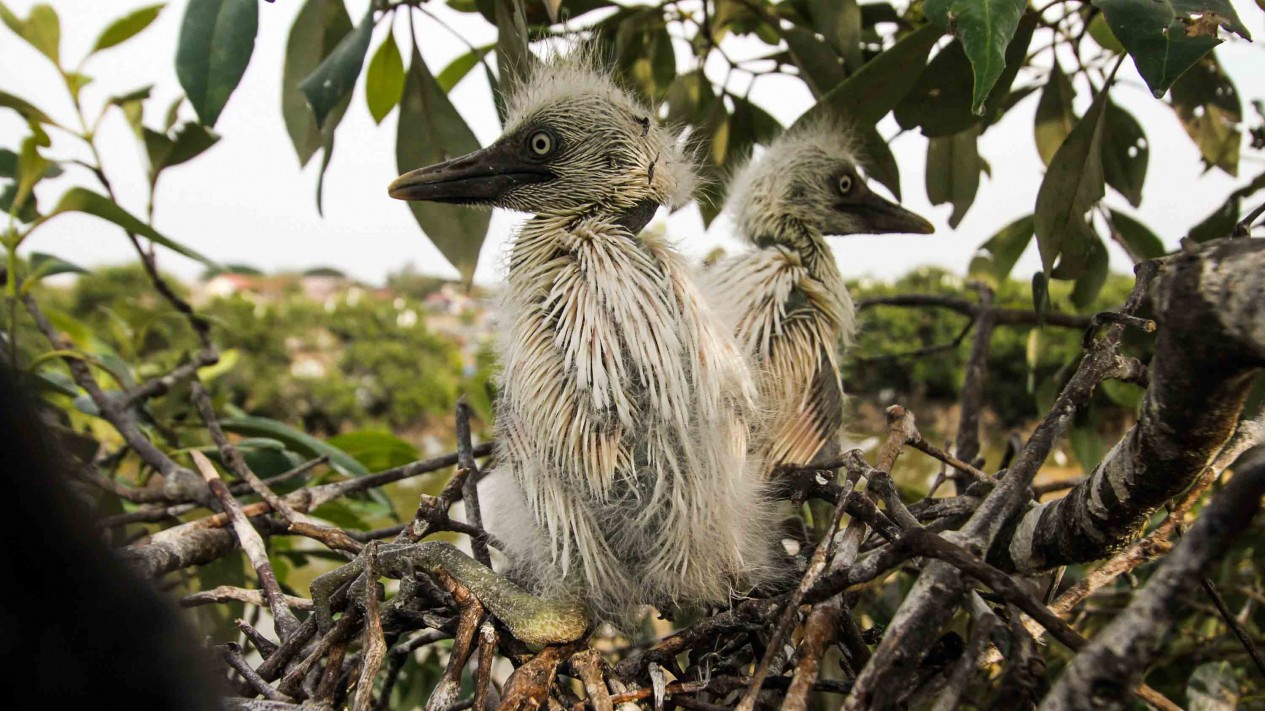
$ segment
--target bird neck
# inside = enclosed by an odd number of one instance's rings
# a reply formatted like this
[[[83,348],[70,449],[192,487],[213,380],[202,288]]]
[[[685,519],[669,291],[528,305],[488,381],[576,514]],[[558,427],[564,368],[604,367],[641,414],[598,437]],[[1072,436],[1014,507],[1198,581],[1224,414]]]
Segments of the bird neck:
[[[785,218],[756,235],[752,241],[760,248],[768,248],[776,246],[788,247],[798,254],[807,272],[817,280],[832,285],[842,284],[842,276],[834,259],[834,255],[820,230],[810,226],[797,219]]]
[[[632,236],[636,236],[653,218],[660,204],[657,200],[644,198],[631,204],[606,204],[602,203],[560,211],[543,211],[536,214],[530,221],[537,226],[544,226],[568,228],[582,221],[595,221],[623,228]]]

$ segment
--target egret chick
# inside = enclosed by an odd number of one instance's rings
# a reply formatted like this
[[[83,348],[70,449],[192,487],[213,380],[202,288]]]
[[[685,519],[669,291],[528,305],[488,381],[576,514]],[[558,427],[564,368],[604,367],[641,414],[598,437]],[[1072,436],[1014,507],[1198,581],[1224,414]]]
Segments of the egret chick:
[[[807,465],[820,456],[830,456],[843,423],[845,402],[840,363],[855,331],[854,307],[825,235],[934,232],[930,222],[871,191],[859,171],[857,148],[846,128],[824,120],[788,131],[774,141],[760,157],[753,159],[731,180],[727,207],[735,221],[737,234],[754,248],[721,262],[710,273],[707,288],[710,301],[725,311],[745,356],[750,357],[764,415],[761,432],[754,443],[755,457],[766,474],[781,465]]]
[[[695,178],[679,137],[656,123],[653,112],[584,60],[569,58],[536,67],[522,89],[510,97],[504,135],[485,149],[401,176],[389,188],[393,198],[493,206],[531,213],[512,244],[497,320],[501,371],[495,425],[497,457],[486,488],[484,518],[511,561],[510,575],[527,590],[497,577],[445,544],[426,543],[390,555],[423,568],[445,567],[517,634],[525,630],[544,641],[565,641],[580,635],[588,615],[621,622],[635,604],[669,606],[726,602],[739,578],[757,583],[767,560],[762,483],[746,465],[747,430],[755,390],[731,332],[706,304],[686,262],[663,238],[640,233],[660,205],[677,205],[689,199]],[[353,571],[322,584],[323,593],[358,573]]]

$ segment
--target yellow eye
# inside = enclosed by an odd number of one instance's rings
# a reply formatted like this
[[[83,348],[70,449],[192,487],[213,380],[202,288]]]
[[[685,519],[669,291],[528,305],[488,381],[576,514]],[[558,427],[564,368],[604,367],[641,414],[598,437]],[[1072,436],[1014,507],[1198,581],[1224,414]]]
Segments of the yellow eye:
[[[846,195],[852,190],[854,181],[851,175],[845,174],[838,179],[838,189],[840,193]]]
[[[537,156],[545,156],[551,153],[554,148],[554,141],[552,136],[548,133],[544,131],[537,131],[530,136],[528,143],[530,150]]]

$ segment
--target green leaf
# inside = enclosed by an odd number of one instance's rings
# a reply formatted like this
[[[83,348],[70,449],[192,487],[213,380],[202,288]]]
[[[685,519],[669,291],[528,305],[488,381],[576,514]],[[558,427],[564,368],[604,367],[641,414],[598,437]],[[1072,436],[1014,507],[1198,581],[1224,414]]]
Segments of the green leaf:
[[[1084,310],[1092,305],[1105,283],[1108,275],[1109,263],[1108,253],[1101,241],[1095,238],[1089,241],[1084,272],[1075,282],[1070,298],[1071,303],[1079,310]]]
[[[1034,227],[1045,272],[1049,274],[1057,257],[1065,253],[1077,257],[1082,255],[1093,235],[1085,221],[1085,214],[1105,195],[1105,181],[1103,173],[1101,143],[1108,90],[1104,87],[1082,119],[1071,132],[1053,157],[1038,192],[1034,217]]]
[[[171,136],[160,133],[147,128],[143,129],[143,138],[150,163],[150,173],[151,183],[156,183],[159,174],[165,169],[191,160],[214,145],[219,139],[218,134],[201,124],[191,121],[184,124]]]
[[[895,108],[894,115],[901,128],[907,130],[918,127],[926,137],[945,137],[960,133],[978,122],[978,117],[972,114],[970,101],[972,82],[971,66],[959,42],[955,42],[948,45],[931,60],[907,95]]]
[[[1149,158],[1149,145],[1142,127],[1130,113],[1109,100],[1105,108],[1105,120],[1102,139],[1102,161],[1106,182],[1129,201],[1134,207],[1140,206]]]
[[[365,90],[367,105],[375,123],[379,124],[399,102],[404,88],[405,75],[402,57],[393,36],[389,33],[371,59],[366,71]]]
[[[1106,396],[1114,403],[1128,410],[1136,412],[1141,405],[1145,391],[1144,389],[1135,384],[1111,379],[1105,379],[1099,385]]]
[[[146,29],[158,16],[164,8],[166,4],[161,3],[142,7],[114,21],[102,32],[89,52],[91,54],[113,47],[126,41]]]
[[[389,432],[376,430],[363,430],[339,435],[329,439],[328,443],[346,452],[358,461],[372,473],[408,464],[418,460],[420,455],[416,447]]]
[[[1043,327],[1047,316],[1051,307],[1050,297],[1048,287],[1048,280],[1044,272],[1039,271],[1033,274],[1032,285],[1034,311],[1037,317],[1038,327]]]
[[[526,25],[522,0],[495,0],[495,22],[498,32],[496,49],[500,88],[503,92],[512,93],[520,86],[529,69],[532,58],[528,45]]]
[[[70,212],[79,212],[92,215],[111,222],[124,229],[153,241],[178,253],[212,267],[219,267],[215,262],[195,251],[166,237],[132,215],[107,197],[82,187],[74,187],[67,191],[54,209],[45,220]]]
[[[282,113],[288,133],[302,167],[306,165],[316,151],[327,142],[327,138],[317,127],[315,118],[304,94],[299,87],[300,82],[317,68],[325,58],[353,28],[351,19],[342,0],[307,0],[297,14],[288,39],[282,77]],[[327,119],[326,131],[333,129],[332,122]]]
[[[60,22],[55,10],[51,6],[41,3],[32,8],[26,20],[19,19],[0,2],[0,19],[16,34],[38,51],[46,56],[56,65],[60,67],[59,47],[60,43]]]
[[[1232,196],[1202,221],[1191,228],[1186,238],[1198,242],[1205,242],[1231,236],[1239,218],[1241,206],[1241,199],[1236,196]]]
[[[847,75],[840,56],[830,45],[818,38],[814,32],[806,28],[794,25],[778,29],[788,46],[789,56],[798,68],[800,76],[815,98],[819,98],[844,81]]]
[[[854,71],[862,65],[861,37],[862,31],[862,21],[861,8],[856,0],[808,0],[808,4],[813,26],[817,33],[823,36],[837,55],[843,58],[849,67]]]
[[[212,365],[202,367],[197,370],[197,376],[200,381],[204,383],[208,383],[231,371],[239,362],[241,355],[241,351],[236,348],[230,348],[220,352],[218,361]]]
[[[1113,53],[1120,54],[1126,51],[1123,45],[1111,30],[1105,16],[1102,12],[1096,12],[1090,21],[1087,29],[1090,36],[1102,47]]]
[[[1173,107],[1191,140],[1198,146],[1207,167],[1217,167],[1232,176],[1237,176],[1242,135],[1239,126],[1242,116],[1242,104],[1236,88],[1221,68],[1215,56],[1211,54],[1201,59],[1172,86],[1171,99]]]
[[[27,278],[28,283],[51,276],[68,273],[89,274],[88,270],[53,255],[33,251],[29,256],[31,271]]]
[[[1016,33],[1020,18],[1027,5],[1027,0],[927,0],[923,10],[929,20],[946,30],[950,29],[958,38],[971,62],[974,74],[974,87],[971,104],[974,113],[982,115],[985,103],[1006,65],[1006,48]]]
[[[374,27],[372,3],[362,20],[351,33],[346,35],[316,69],[300,83],[299,87],[306,97],[315,116],[317,129],[321,129],[336,106],[350,96],[362,68]]]
[[[1174,3],[1167,0],[1093,0],[1093,4],[1102,10],[1113,33],[1120,41],[1133,59],[1138,71],[1157,98],[1162,97],[1177,78],[1201,57],[1221,42],[1214,36],[1187,32],[1189,21],[1175,12]],[[1215,3],[1229,5],[1221,0],[1203,0],[1203,3]],[[1238,22],[1231,8],[1228,13]],[[1177,3],[1191,6],[1198,3]]]
[[[900,180],[899,166],[887,142],[875,126],[863,126],[855,128],[860,144],[860,162],[867,172],[869,177],[886,187],[899,203],[902,194]]]
[[[400,107],[396,149],[397,167],[401,173],[447,160],[478,149],[478,140],[429,71],[415,46]],[[410,201],[409,206],[416,220],[429,239],[450,263],[459,270],[467,283],[471,279],[490,220],[489,212],[461,206]]]
[[[227,102],[243,76],[253,52],[258,25],[258,5],[256,0],[190,0],[182,24],[176,59],[177,76],[201,122],[209,126],[214,126]]]
[[[18,155],[13,151],[8,149],[0,148],[0,178],[16,178]]]
[[[24,201],[29,197],[34,186],[45,177],[51,163],[39,153],[39,142],[36,137],[32,136],[25,139],[22,143],[18,157],[16,174],[17,180],[16,203],[21,207]]]
[[[979,185],[982,166],[977,147],[978,128],[972,127],[952,136],[931,138],[928,147],[926,174],[926,187],[929,200],[934,205],[949,203],[953,204],[953,211],[949,219],[950,226],[956,228],[975,199]]]
[[[1105,439],[1096,427],[1092,423],[1084,425],[1074,424],[1069,433],[1069,441],[1072,451],[1083,470],[1088,475],[1108,451],[1108,445]]]
[[[0,107],[12,109],[28,121],[45,124],[56,125],[54,121],[45,113],[31,104],[16,96],[0,91]]]
[[[916,82],[930,49],[942,35],[942,31],[931,24],[926,24],[904,36],[894,45],[865,64],[855,73],[824,95],[796,121],[796,125],[826,116],[832,116],[839,120],[858,125],[873,125],[900,102]]]
[[[1055,60],[1036,108],[1034,130],[1036,147],[1044,163],[1048,166],[1061,145],[1077,123],[1072,104],[1075,93],[1070,81]]]
[[[1015,264],[1028,246],[1034,234],[1034,219],[1031,214],[1017,220],[1004,227],[981,246],[980,250],[991,256],[992,273],[998,283],[1004,282],[1008,277]]]
[[[282,442],[290,449],[310,459],[323,455],[328,455],[331,467],[343,474],[350,476],[362,476],[370,473],[365,467],[347,453],[340,449],[278,421],[269,418],[252,416],[221,419],[221,425],[226,431],[245,436],[270,438]]]
[[[436,80],[445,93],[450,92],[474,67],[478,65],[483,57],[493,47],[484,47],[471,50],[455,59],[436,76]]]
[[[1141,223],[1125,214],[1111,209],[1110,214],[1110,225],[1112,232],[1112,238],[1124,247],[1135,263],[1164,256],[1167,252],[1162,242],[1151,230]]]

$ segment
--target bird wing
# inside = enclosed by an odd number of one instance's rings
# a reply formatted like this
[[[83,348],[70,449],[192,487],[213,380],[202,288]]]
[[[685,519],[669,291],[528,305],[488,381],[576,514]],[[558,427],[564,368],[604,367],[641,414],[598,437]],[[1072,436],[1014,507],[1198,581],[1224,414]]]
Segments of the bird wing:
[[[843,422],[843,392],[840,368],[840,352],[847,321],[847,308],[835,291],[810,275],[797,252],[781,247],[770,247],[741,255],[721,266],[711,280],[710,294],[713,302],[729,309],[729,320],[753,364],[763,416],[762,430],[754,448],[761,453],[766,473],[781,464],[808,464],[825,444],[836,438]]]

